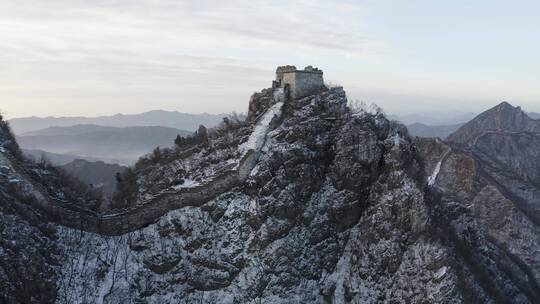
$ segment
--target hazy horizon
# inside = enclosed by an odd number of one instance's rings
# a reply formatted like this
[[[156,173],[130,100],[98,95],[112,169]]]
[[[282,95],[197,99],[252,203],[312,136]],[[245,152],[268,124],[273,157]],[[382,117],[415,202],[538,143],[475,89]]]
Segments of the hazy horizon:
[[[11,117],[0,109],[0,113],[9,120],[17,119],[36,118],[44,119],[51,118],[87,118],[110,117],[119,115],[123,116],[138,115],[153,112],[161,112],[178,113],[192,115],[225,115],[235,113],[247,115],[247,111],[239,112],[235,111],[215,113],[205,112],[186,112],[178,110],[154,109],[141,112],[139,111],[119,113],[121,112],[113,113],[107,113],[92,115],[35,115]],[[433,109],[426,109],[425,111],[395,112],[389,112],[382,108],[383,112],[392,116],[397,116],[401,118],[405,118],[413,116],[444,115],[445,118],[454,118],[465,115],[472,114],[477,115],[501,103],[502,101],[489,106],[489,108],[484,108],[477,111],[469,110],[471,111],[463,110],[446,111]],[[538,113],[537,111],[522,107],[521,105],[510,102],[513,106],[520,107],[527,113]],[[412,123],[411,121],[406,123]]]
[[[232,112],[225,113],[225,112],[221,113],[217,113],[201,112],[197,113],[185,112],[176,110],[153,109],[148,111],[138,112],[139,111],[133,112],[126,112],[124,113],[120,112],[112,113],[108,113],[93,115],[61,115],[57,116],[53,115],[45,115],[47,116],[37,115],[24,116],[12,117],[6,116],[8,120],[14,119],[29,118],[79,118],[77,117],[84,118],[109,117],[111,117],[119,115],[123,116],[144,114],[151,112],[165,112],[174,113],[174,112],[183,114],[194,115],[223,115],[232,114]],[[5,114],[1,110],[0,111],[1,114]]]
[[[343,85],[350,98],[378,104],[388,113],[403,114],[441,112],[480,112],[503,101],[521,106],[528,111],[540,112],[540,100],[537,53],[540,49],[540,22],[536,17],[540,4],[525,0],[518,4],[500,1],[426,3],[422,1],[353,0],[331,1],[231,1],[223,2],[207,0],[195,3],[186,0],[132,1],[24,1],[0,0],[0,110],[9,118],[35,116],[95,116],[139,113],[159,109],[189,113],[217,113],[246,112],[250,94],[271,85],[276,65],[317,66],[324,70],[326,81]]]

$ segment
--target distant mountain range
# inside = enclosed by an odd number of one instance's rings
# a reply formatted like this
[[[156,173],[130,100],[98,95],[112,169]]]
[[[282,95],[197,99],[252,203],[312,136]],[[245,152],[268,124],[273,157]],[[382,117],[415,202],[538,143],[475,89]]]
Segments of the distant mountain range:
[[[425,137],[438,137],[444,139],[462,126],[464,124],[445,125],[437,126],[433,126],[420,123],[415,123],[407,126],[409,132],[412,136]]]
[[[48,136],[71,135],[76,135],[88,133],[103,132],[116,132],[124,128],[95,125],[73,125],[75,126],[61,127],[57,126],[47,127],[47,128],[34,131],[27,132],[19,135],[20,136]]]
[[[16,137],[20,145],[24,150],[34,150],[31,154],[38,158],[42,153],[36,150],[43,150],[54,155],[44,155],[55,159],[51,162],[58,164],[78,158],[83,158],[89,160],[99,160],[108,161],[115,160],[119,163],[132,163],[141,156],[150,152],[156,147],[169,147],[174,145],[174,140],[177,135],[185,136],[191,134],[191,132],[173,128],[149,126],[129,127],[109,127],[93,125],[76,125],[69,127],[51,127],[41,130],[25,133]]]
[[[462,113],[451,112],[447,113],[425,113],[409,114],[405,115],[395,114],[389,115],[389,118],[400,122],[406,125],[411,125],[417,123],[432,126],[446,126],[466,123],[475,117],[477,113],[470,112]]]
[[[540,119],[540,113],[533,112],[529,112],[528,115],[531,118],[536,119]]]
[[[133,115],[118,115],[95,117],[52,117],[40,118],[36,117],[18,118],[10,120],[11,127],[18,136],[18,140],[26,155],[39,159],[44,156],[55,165],[64,165],[77,159],[83,159],[89,161],[101,161],[126,165],[132,164],[141,156],[150,152],[157,146],[165,147],[172,146],[175,137],[179,134],[183,136],[187,135],[201,124],[210,127],[218,125],[227,114],[190,114],[157,110]],[[391,114],[391,118],[406,124],[411,135],[422,137],[438,137],[444,139],[477,114],[471,113],[422,113],[399,116]],[[536,119],[540,118],[540,113],[527,113],[531,118]]]
[[[110,116],[88,117],[34,117],[16,118],[9,120],[10,125],[13,132],[18,135],[51,127],[62,127],[80,125],[93,125],[117,127],[146,126],[157,126],[173,128],[184,130],[195,131],[198,126],[202,124],[208,127],[212,127],[220,123],[227,114],[192,114],[158,110],[138,114],[128,115],[118,114]]]
[[[103,157],[99,158],[89,156],[85,156],[53,153],[42,150],[36,149],[22,149],[23,154],[33,160],[38,161],[45,159],[53,165],[58,166],[62,166],[78,159],[82,159],[87,161],[92,162],[102,161],[109,164],[113,164],[128,165],[132,164],[134,160],[130,158],[107,158]]]

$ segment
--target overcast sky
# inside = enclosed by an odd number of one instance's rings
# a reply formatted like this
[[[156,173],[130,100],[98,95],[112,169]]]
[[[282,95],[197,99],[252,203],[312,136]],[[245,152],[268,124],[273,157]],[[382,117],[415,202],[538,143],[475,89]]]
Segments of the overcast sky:
[[[10,117],[60,115],[80,115],[89,116],[119,113],[135,113],[157,109],[196,113],[246,112],[250,94],[271,85],[276,65],[293,64],[300,67],[310,64],[324,69],[326,80],[344,86],[351,98],[374,102],[390,113],[461,111],[479,111],[505,100],[531,111],[540,111],[540,1],[472,1],[368,0],[364,1],[296,0],[281,1],[255,0],[244,1],[178,0],[0,0],[0,110]]]

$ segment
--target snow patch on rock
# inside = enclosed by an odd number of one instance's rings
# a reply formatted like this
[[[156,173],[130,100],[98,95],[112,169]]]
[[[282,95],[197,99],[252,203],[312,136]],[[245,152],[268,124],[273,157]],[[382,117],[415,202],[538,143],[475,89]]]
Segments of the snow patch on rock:
[[[438,280],[445,276],[447,272],[447,268],[448,267],[444,266],[442,267],[434,274],[434,278]]]
[[[201,185],[200,184],[200,183],[195,180],[191,179],[185,179],[183,183],[178,185],[173,186],[174,189],[177,190],[184,188],[193,188]]]

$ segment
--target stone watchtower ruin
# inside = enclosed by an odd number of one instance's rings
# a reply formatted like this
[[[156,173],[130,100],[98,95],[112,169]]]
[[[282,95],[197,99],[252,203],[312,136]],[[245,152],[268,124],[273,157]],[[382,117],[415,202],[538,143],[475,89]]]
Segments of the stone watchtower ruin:
[[[325,88],[323,78],[323,71],[311,66],[304,67],[304,70],[298,70],[295,66],[286,66],[281,66],[276,69],[276,79],[273,83],[272,89],[281,95],[281,92],[286,100],[288,98],[295,99],[301,98],[318,93]]]

